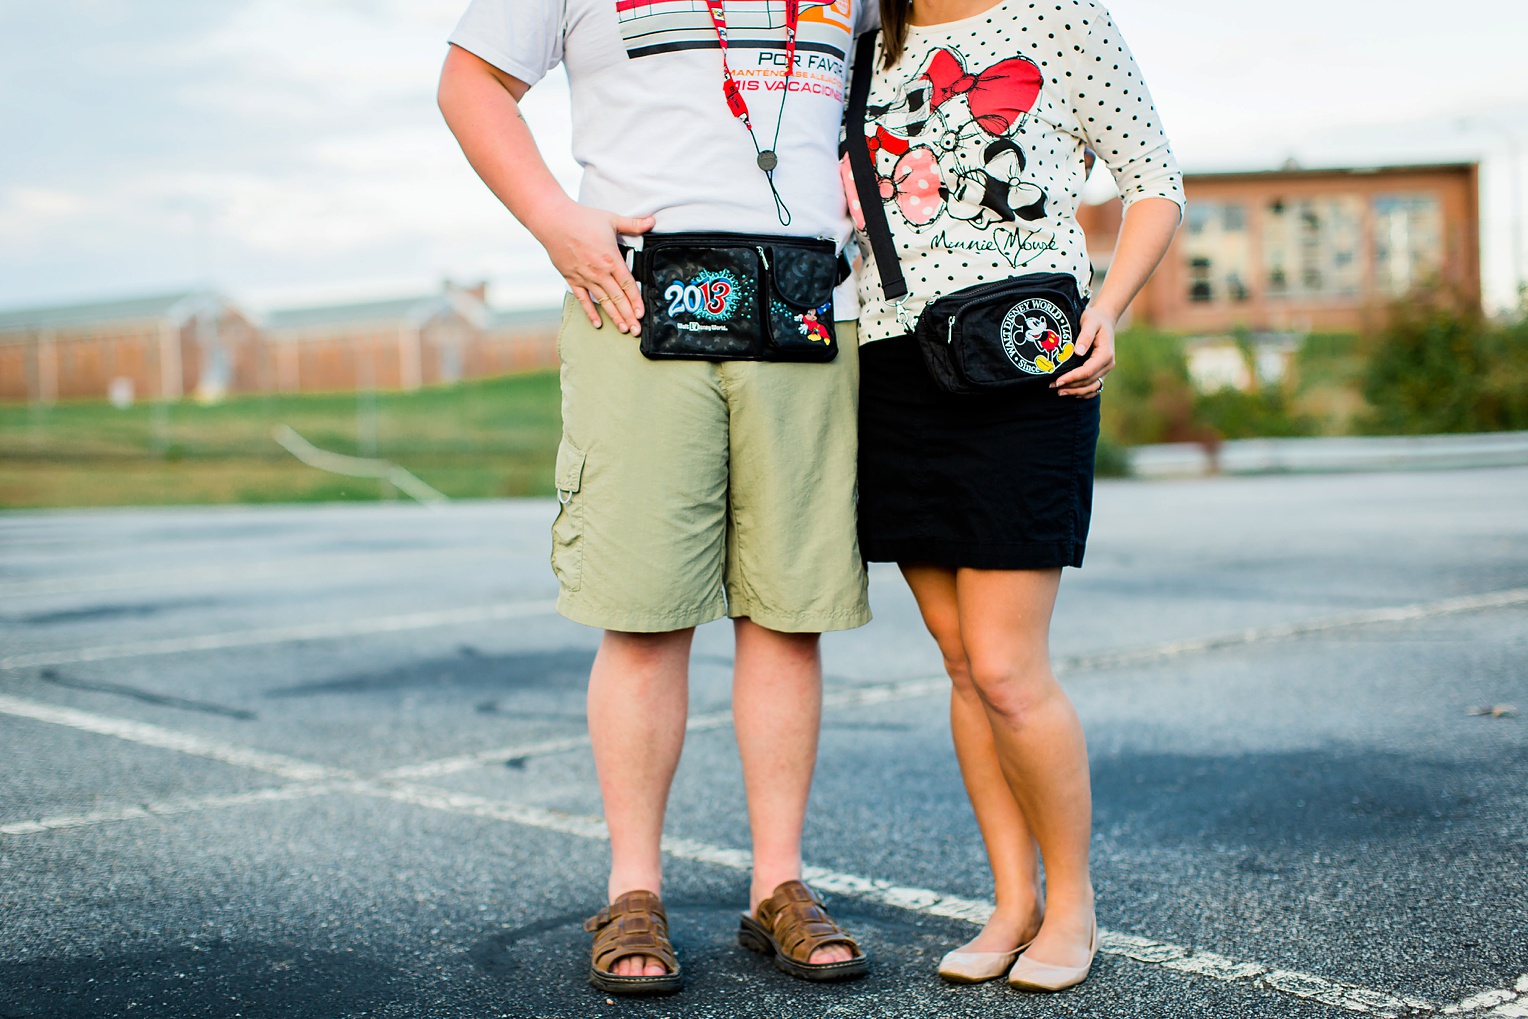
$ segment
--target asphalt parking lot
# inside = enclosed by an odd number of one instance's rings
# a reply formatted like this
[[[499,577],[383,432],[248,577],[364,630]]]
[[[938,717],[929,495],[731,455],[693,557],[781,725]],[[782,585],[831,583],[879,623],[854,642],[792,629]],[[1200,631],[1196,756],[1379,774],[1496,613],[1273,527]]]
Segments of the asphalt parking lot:
[[[1096,802],[1095,866],[1105,946],[1089,983],[1063,996],[1027,997],[1000,985],[947,988],[932,973],[940,954],[968,937],[992,890],[949,742],[937,656],[894,569],[873,570],[874,624],[824,641],[829,703],[806,848],[814,880],[873,955],[873,975],[849,986],[805,986],[735,946],[736,911],[746,904],[746,821],[727,713],[731,639],[725,623],[701,629],[692,680],[693,727],[671,805],[667,899],[689,987],[677,998],[612,1002],[586,985],[583,919],[601,904],[606,849],[583,727],[583,684],[599,635],[553,615],[546,553],[553,502],[3,514],[0,528],[0,1017],[505,1017],[1274,1016],[1528,1014],[1528,469],[1102,484],[1087,567],[1065,579],[1054,647],[1089,733]]]

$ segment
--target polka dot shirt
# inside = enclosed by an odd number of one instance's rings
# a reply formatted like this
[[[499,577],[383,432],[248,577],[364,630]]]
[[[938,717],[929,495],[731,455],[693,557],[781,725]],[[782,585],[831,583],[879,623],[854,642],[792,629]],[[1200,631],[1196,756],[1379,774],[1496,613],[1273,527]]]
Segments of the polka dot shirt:
[[[977,284],[1025,274],[1061,272],[1075,274],[1084,297],[1090,293],[1092,270],[1075,212],[1085,176],[1085,151],[1091,149],[1113,174],[1126,206],[1144,197],[1162,197],[1183,204],[1182,176],[1137,64],[1104,6],[1087,0],[1041,3],[1010,0],[974,17],[931,27],[910,26],[904,55],[892,69],[883,68],[879,43],[865,126],[884,207],[910,293],[901,311],[885,300],[867,238],[859,235],[867,266],[860,276],[860,335],[863,343],[904,334],[930,300]],[[862,227],[863,215],[851,185],[849,199],[856,223]]]

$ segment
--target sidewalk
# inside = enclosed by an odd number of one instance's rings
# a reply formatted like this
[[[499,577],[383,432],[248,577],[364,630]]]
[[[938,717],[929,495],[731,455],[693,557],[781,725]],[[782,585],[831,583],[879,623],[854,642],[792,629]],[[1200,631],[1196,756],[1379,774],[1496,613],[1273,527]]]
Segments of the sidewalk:
[[[1327,437],[1234,440],[1223,443],[1217,453],[1198,443],[1177,443],[1134,447],[1130,452],[1131,473],[1140,478],[1186,477],[1222,474],[1294,473],[1417,470],[1528,465],[1528,432],[1497,433],[1417,436]]]

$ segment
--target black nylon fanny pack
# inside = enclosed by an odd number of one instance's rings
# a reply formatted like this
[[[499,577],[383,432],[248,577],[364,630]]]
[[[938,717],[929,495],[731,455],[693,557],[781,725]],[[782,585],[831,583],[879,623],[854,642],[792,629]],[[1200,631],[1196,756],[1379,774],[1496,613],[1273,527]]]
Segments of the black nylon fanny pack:
[[[1066,272],[1023,275],[985,283],[942,296],[927,305],[911,330],[932,376],[949,393],[966,394],[1045,385],[1072,366],[1083,303],[1075,278]],[[846,116],[848,130],[847,153],[868,236],[886,299],[897,303],[909,293],[886,215],[864,127],[869,94],[875,67],[876,30],[859,38]]]
[[[838,353],[832,302],[834,288],[846,277],[834,242],[825,239],[725,233],[646,234],[643,249],[634,253],[632,268],[646,306],[640,342],[641,354],[651,359],[828,362]]]
[[[1069,274],[1052,273],[1021,276],[971,287],[946,295],[926,306],[913,333],[933,377],[947,392],[962,394],[1045,385],[1081,361],[1073,362],[1082,304],[1075,278]]]

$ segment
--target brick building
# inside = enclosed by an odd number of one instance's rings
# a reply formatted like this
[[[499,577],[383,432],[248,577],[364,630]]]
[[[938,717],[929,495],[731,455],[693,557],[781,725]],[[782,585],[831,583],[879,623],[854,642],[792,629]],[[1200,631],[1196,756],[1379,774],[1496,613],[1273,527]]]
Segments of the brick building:
[[[447,285],[439,292],[386,300],[276,310],[261,318],[246,314],[224,296],[209,292],[0,312],[0,400],[42,402],[74,398],[178,399],[189,395],[212,400],[229,393],[401,389],[555,365],[560,309],[509,312],[492,309],[484,303],[485,288]]]
[[[1163,264],[1131,310],[1137,320],[1167,330],[1203,334],[1243,328],[1256,332],[1355,331],[1372,323],[1389,303],[1419,287],[1440,284],[1474,302],[1481,300],[1478,167],[1476,163],[1355,169],[1308,170],[1291,167],[1279,171],[1185,175],[1188,204],[1185,221]],[[1121,220],[1117,201],[1084,208],[1079,214],[1096,268],[1105,272]]]
[[[227,392],[259,389],[262,383],[260,337],[252,321],[224,297],[213,292],[186,292],[138,299],[27,309],[0,313],[0,399],[49,403],[60,399],[104,397],[110,389],[127,398],[179,399],[187,394],[213,398]]]
[[[364,303],[319,306],[272,311],[265,320],[265,342],[274,364],[276,387],[282,391],[344,390],[357,388],[404,389],[556,365],[555,333],[560,322],[560,310],[497,311],[484,304],[485,286],[460,287],[449,284],[438,293]]]

